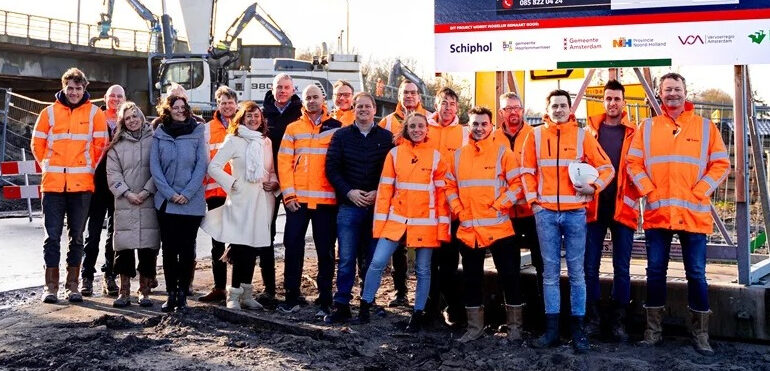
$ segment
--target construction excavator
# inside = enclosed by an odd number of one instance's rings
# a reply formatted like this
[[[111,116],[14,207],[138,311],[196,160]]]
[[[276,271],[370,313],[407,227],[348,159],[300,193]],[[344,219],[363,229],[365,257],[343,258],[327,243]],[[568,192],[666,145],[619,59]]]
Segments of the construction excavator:
[[[176,38],[176,33],[173,27],[171,18],[165,11],[165,0],[163,1],[164,13],[161,17],[158,17],[138,0],[125,0],[139,16],[146,22],[151,34],[152,39],[155,40],[156,49],[164,53],[169,53],[173,52],[174,41]],[[111,31],[115,0],[104,0],[103,4],[106,8],[105,12],[99,14],[101,20],[97,23],[100,32],[98,36],[92,37],[89,41],[89,45],[93,47],[99,40],[110,40],[114,47],[119,47],[120,41],[118,37],[112,35]]]

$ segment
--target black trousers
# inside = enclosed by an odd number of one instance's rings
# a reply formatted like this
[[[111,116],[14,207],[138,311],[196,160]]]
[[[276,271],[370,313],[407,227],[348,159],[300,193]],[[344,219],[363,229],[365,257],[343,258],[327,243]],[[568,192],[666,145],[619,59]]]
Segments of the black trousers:
[[[160,229],[163,264],[166,283],[166,291],[170,292],[178,290],[187,291],[191,283],[190,279],[195,258],[195,252],[197,232],[203,217],[197,216],[174,214],[165,213],[165,205],[157,212]]]
[[[261,248],[244,245],[232,244],[230,246],[230,261],[232,262],[231,287],[238,288],[243,284],[251,284],[255,268],[256,259]]]
[[[158,252],[158,249],[146,248],[134,249],[122,250],[115,252],[115,259],[113,267],[115,275],[127,275],[133,278],[138,271],[141,276],[151,278],[155,278],[156,274],[156,269],[155,264]],[[135,254],[138,258],[138,266],[137,266]]]
[[[406,296],[408,292],[407,283],[406,285],[408,265],[407,250],[404,242],[399,242],[399,244],[391,258],[392,266],[392,270],[391,274],[394,282],[394,286],[397,296]]]
[[[112,277],[116,274],[113,271],[114,254],[113,245],[113,234],[114,196],[108,191],[102,190],[98,190],[92,195],[88,213],[87,228],[87,235],[85,239],[84,250],[84,256],[82,266],[82,278],[93,279],[96,271],[95,266],[98,256],[101,231],[105,221],[105,216],[107,223],[107,232],[104,252],[105,262],[101,269],[104,275]]]
[[[459,286],[456,278],[459,261],[459,246],[462,244],[456,238],[456,233],[459,226],[459,221],[452,221],[451,226],[451,241],[442,243],[440,247],[433,251],[431,265],[431,284],[428,305],[425,307],[432,311],[441,311],[441,296],[443,296],[446,306],[455,309],[461,308],[460,294],[457,289]]]
[[[225,244],[212,238],[212,247],[211,251],[212,257],[212,270],[214,281],[214,287],[218,289],[225,289],[227,276],[227,263],[220,261],[225,249]],[[209,211],[225,204],[226,198],[227,197],[211,197],[205,200]]]
[[[520,252],[510,236],[496,241],[487,248],[472,248],[462,243],[460,252],[462,256],[464,287],[464,299],[466,307],[477,307],[483,304],[484,261],[488,250],[490,251],[498,274],[498,281],[503,290],[506,305],[521,305],[521,295],[519,274],[520,268]]]
[[[526,248],[530,250],[532,264],[536,270],[536,296],[533,303],[527,303],[533,308],[541,308],[543,304],[543,261],[540,249],[535,220],[534,216],[518,218],[510,219],[516,233],[513,237],[515,246],[519,248]]]
[[[272,217],[271,228],[271,245],[261,248],[258,253],[260,269],[264,287],[265,293],[274,297],[276,293],[276,280],[274,242],[276,231],[276,222],[278,214],[278,211],[282,202],[282,196],[279,195],[276,199]]]

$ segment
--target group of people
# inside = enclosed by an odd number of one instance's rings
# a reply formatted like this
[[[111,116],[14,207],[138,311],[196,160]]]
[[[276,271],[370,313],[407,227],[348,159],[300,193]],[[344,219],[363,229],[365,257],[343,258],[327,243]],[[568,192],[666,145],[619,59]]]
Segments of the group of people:
[[[317,317],[328,323],[368,323],[371,313],[385,312],[374,301],[385,268],[392,259],[395,298],[387,306],[407,306],[407,249],[414,249],[417,282],[412,315],[405,330],[417,333],[427,322],[468,323],[460,342],[474,341],[484,335],[484,262],[488,252],[492,256],[503,295],[508,339],[522,340],[524,304],[543,314],[545,332],[530,343],[539,349],[559,344],[561,253],[564,249],[569,281],[571,343],[578,353],[590,350],[588,338],[599,333],[600,317],[609,317],[612,338],[628,342],[625,321],[630,301],[629,265],[640,200],[645,198],[644,223],[648,256],[645,345],[660,345],[666,292],[666,273],[672,236],[677,234],[682,244],[694,345],[701,354],[714,354],[708,339],[709,306],[705,276],[706,235],[713,229],[708,198],[729,173],[729,158],[718,129],[707,119],[696,115],[686,95],[685,77],[673,72],[660,77],[659,92],[664,112],[635,126],[627,119],[623,84],[611,79],[604,88],[604,113],[590,118],[584,129],[575,121],[570,93],[560,89],[548,93],[542,126],[527,125],[521,99],[510,91],[499,96],[499,125],[493,125],[494,112],[485,107],[470,108],[468,125],[459,124],[457,92],[445,87],[436,94],[436,113],[424,110],[417,85],[407,80],[399,85],[397,110],[375,124],[376,98],[341,80],[333,85],[334,110],[328,110],[323,90],[311,84],[297,96],[291,75],[277,74],[261,108],[255,102],[239,102],[235,90],[221,86],[216,93],[217,112],[207,124],[192,113],[183,89],[172,90],[158,106],[158,117],[151,125],[118,85],[109,88],[102,110],[90,103],[85,75],[74,67],[65,73],[55,103],[41,112],[33,132],[32,150],[43,171],[42,200],[45,226],[46,302],[57,302],[61,235],[66,214],[69,237],[65,294],[72,303],[93,292],[94,253],[83,258],[83,231],[89,218],[88,241],[98,232],[109,209],[109,255],[105,270],[105,292],[110,293],[109,277],[120,276],[116,307],[130,303],[130,279],[140,272],[139,305],[150,306],[158,250],[161,246],[167,296],[162,311],[184,309],[195,269],[195,241],[199,227],[212,237],[213,289],[198,299],[204,302],[225,302],[228,308],[273,309],[290,314],[308,303],[300,291],[307,231],[310,222],[317,259]],[[601,316],[599,273],[603,242],[608,228],[612,237],[614,273],[611,316]],[[284,301],[277,301],[274,247],[278,209],[282,203],[286,212],[284,231]],[[525,304],[520,283],[521,248],[530,250],[537,277],[536,300]],[[594,181],[572,182],[568,167],[586,162],[599,172]],[[350,308],[357,274],[361,281],[359,308],[355,318]],[[264,290],[256,297],[252,283],[258,257]],[[111,203],[98,198],[100,184],[114,196]],[[81,263],[83,267],[83,289],[77,290]],[[227,282],[227,264],[232,266],[229,286]],[[456,277],[462,258],[462,279]]]

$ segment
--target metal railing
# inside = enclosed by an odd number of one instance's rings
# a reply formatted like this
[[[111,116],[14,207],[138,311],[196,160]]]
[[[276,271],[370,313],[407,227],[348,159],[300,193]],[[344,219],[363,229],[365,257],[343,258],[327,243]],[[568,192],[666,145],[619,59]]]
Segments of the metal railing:
[[[100,32],[100,26],[88,24],[7,11],[0,9],[0,35],[4,35],[83,46],[89,46],[92,38],[99,36]],[[111,39],[97,40],[93,47],[100,48],[148,53],[158,52],[159,33],[146,31],[117,28],[112,27],[109,32]],[[113,42],[113,38],[120,40],[119,45]]]

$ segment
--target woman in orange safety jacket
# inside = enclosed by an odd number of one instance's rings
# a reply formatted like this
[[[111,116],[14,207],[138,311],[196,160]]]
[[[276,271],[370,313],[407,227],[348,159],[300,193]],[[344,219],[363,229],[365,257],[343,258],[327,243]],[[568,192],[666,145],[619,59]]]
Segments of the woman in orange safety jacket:
[[[444,194],[446,166],[442,160],[440,153],[427,143],[428,122],[425,114],[413,113],[406,117],[401,136],[404,140],[387,154],[377,193],[375,208],[373,237],[379,239],[372,261],[366,275],[358,321],[365,323],[369,318],[369,310],[379,287],[383,270],[401,240],[405,240],[406,246],[416,249],[416,266],[417,284],[414,311],[406,330],[414,333],[420,330],[425,306],[430,288],[431,257],[433,249],[438,247],[442,241],[449,241],[449,212]]]

